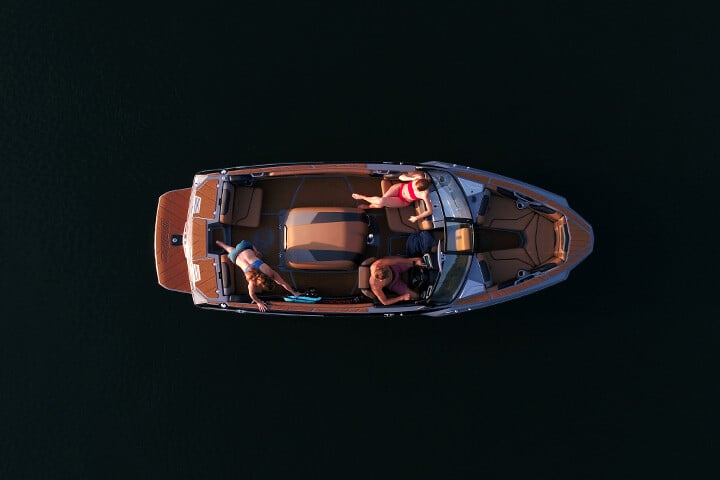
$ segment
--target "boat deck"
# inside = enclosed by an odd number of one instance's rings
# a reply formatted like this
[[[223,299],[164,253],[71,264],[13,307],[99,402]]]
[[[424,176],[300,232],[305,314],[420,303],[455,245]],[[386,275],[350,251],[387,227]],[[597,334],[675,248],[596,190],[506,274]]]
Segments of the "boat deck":
[[[530,271],[548,263],[561,263],[564,259],[564,253],[558,232],[564,221],[562,215],[555,213],[540,213],[530,208],[518,209],[515,204],[515,200],[493,192],[489,201],[487,212],[478,222],[475,233],[475,249],[479,260],[484,260],[487,264],[493,283],[497,285],[514,280],[519,270]]]
[[[381,195],[381,179],[376,177],[339,175],[331,176],[296,177],[257,179],[255,187],[262,189],[263,193],[259,227],[232,226],[230,243],[234,244],[244,239],[252,242],[263,254],[263,261],[280,273],[298,290],[303,291],[313,287],[324,296],[334,297],[358,296],[357,281],[357,270],[340,271],[320,270],[300,270],[287,267],[281,256],[283,243],[281,226],[289,209],[305,207],[343,207],[356,208],[359,203],[350,196],[355,192],[371,195]],[[405,255],[406,241],[409,234],[390,231],[383,208],[366,210],[374,236],[372,244],[364,246],[363,258],[396,255]],[[247,294],[247,284],[242,277],[242,273],[236,268],[236,277],[240,277],[235,284],[235,294]]]
[[[314,287],[323,297],[352,297],[360,294],[357,285],[357,270],[307,270],[289,268],[283,258],[283,224],[290,209],[306,207],[339,207],[356,208],[359,203],[350,196],[355,192],[371,195],[381,195],[381,178],[367,176],[331,175],[303,177],[258,178],[255,184],[263,193],[258,227],[232,225],[229,238],[223,240],[233,245],[243,240],[250,240],[263,254],[263,260],[287,279],[296,290],[305,291]],[[563,217],[558,214],[540,213],[530,208],[518,209],[514,200],[493,191],[484,216],[478,218],[475,228],[475,252],[479,261],[486,262],[494,286],[514,281],[519,270],[530,271],[549,262],[563,262],[558,239],[558,224]],[[361,258],[405,255],[408,233],[393,231],[388,224],[385,209],[365,210],[374,237],[371,244],[365,245]],[[247,295],[247,285],[240,271],[235,267],[234,295]],[[430,231],[439,240],[443,235],[442,228]],[[223,230],[217,230],[215,235],[223,235]],[[284,291],[275,293],[284,295]]]

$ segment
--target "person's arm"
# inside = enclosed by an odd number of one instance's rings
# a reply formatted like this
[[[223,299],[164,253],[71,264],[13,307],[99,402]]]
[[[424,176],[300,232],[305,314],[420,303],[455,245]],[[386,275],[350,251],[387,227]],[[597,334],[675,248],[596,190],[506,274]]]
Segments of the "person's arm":
[[[293,289],[285,280],[281,275],[266,264],[261,265],[261,271],[262,271],[272,278],[276,283],[284,288],[293,295],[298,296],[301,294]],[[271,271],[266,271],[263,267],[268,267],[266,268]]]
[[[409,217],[409,220],[414,223],[421,219],[432,215],[433,210],[432,205],[429,199],[429,196],[427,190],[419,193],[419,199],[423,201],[426,207],[425,211],[418,215]]]
[[[419,178],[425,178],[425,174],[421,172],[412,172],[410,173],[404,173],[400,175],[399,175],[398,179],[401,181],[407,182],[408,181],[412,181]]]
[[[419,257],[387,257],[379,259],[375,262],[376,268],[380,268],[384,266],[395,265],[393,264],[409,265],[411,266],[416,265],[420,266],[424,265],[423,260]]]
[[[251,298],[257,305],[260,312],[264,312],[268,310],[267,304],[258,297],[255,291],[255,284],[251,282],[248,285],[248,291]]]
[[[405,301],[410,300],[410,295],[409,293],[391,298],[388,298],[382,288],[377,288],[371,284],[371,289],[379,301],[384,305],[392,305],[401,301]]]

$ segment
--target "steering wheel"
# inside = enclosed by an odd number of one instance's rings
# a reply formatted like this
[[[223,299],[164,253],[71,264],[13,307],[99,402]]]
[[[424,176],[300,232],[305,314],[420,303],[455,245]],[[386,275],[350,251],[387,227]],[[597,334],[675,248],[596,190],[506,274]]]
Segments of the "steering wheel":
[[[410,285],[412,289],[417,291],[421,289],[426,286],[429,281],[429,275],[427,269],[423,267],[414,267],[411,271]]]

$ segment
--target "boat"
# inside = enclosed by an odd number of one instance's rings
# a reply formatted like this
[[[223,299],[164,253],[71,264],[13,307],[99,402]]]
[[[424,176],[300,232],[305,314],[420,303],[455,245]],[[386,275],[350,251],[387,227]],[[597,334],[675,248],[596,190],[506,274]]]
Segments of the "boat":
[[[562,282],[593,250],[594,238],[592,226],[570,207],[565,198],[535,186],[494,173],[461,165],[435,161],[412,164],[387,162],[371,163],[279,163],[202,170],[194,174],[191,186],[165,192],[158,199],[154,233],[154,254],[158,284],[167,290],[190,295],[195,307],[250,314],[305,316],[444,316],[472,311],[522,297]],[[228,252],[218,246],[217,240],[233,246],[242,240],[252,242],[263,255],[262,259],[302,295],[290,295],[281,288],[259,295],[269,308],[261,313],[251,298],[243,271],[229,259]],[[417,294],[417,298],[388,305],[381,303],[369,287],[369,267],[376,258],[408,258],[412,255],[423,260],[403,273],[403,279]],[[405,175],[422,173],[430,182],[428,203],[420,199],[400,208],[362,208],[366,203],[353,197],[352,193],[380,196]],[[432,214],[413,223],[408,218],[430,209]],[[421,237],[425,250],[415,251]]]

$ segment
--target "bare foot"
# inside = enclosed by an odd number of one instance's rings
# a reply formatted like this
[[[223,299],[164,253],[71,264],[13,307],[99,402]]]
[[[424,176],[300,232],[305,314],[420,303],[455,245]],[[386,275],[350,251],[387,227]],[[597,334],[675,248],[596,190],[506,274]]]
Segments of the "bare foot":
[[[352,198],[357,200],[362,199],[363,196],[359,194],[355,193],[353,193],[352,196]]]

